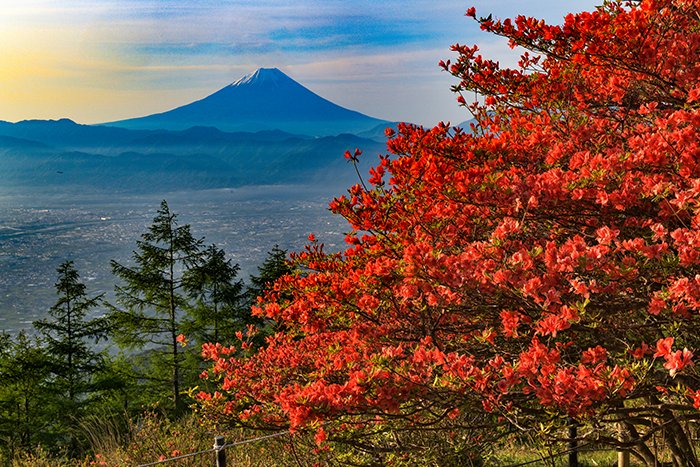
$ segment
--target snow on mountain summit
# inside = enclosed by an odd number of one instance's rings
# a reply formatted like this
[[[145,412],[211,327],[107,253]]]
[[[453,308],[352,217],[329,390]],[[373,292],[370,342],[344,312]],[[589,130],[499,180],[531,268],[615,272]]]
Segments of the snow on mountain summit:
[[[257,70],[244,76],[233,82],[230,86],[237,86],[249,84],[272,85],[276,85],[286,80],[291,80],[290,78],[277,68],[258,68]]]

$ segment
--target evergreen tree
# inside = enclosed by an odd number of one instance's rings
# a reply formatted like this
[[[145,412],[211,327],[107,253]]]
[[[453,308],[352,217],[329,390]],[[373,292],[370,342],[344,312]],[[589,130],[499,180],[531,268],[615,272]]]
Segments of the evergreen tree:
[[[258,267],[258,272],[257,276],[251,276],[250,279],[251,284],[248,288],[248,295],[252,304],[255,304],[257,297],[264,295],[265,291],[269,289],[274,282],[279,278],[294,271],[287,257],[287,250],[283,250],[276,244],[268,253],[266,258],[262,264]]]
[[[185,285],[191,298],[196,299],[196,304],[189,309],[191,318],[188,324],[188,333],[200,344],[206,342],[219,342],[223,339],[232,337],[234,332],[242,328],[248,321],[250,317],[249,308],[245,306],[245,298],[243,281],[237,278],[240,269],[238,264],[232,264],[223,250],[211,245],[203,252],[200,262],[185,273]]]
[[[3,333],[0,337],[0,406],[0,448],[4,457],[3,464],[8,464],[18,451],[29,451],[34,446],[50,441],[47,432],[49,421],[46,408],[47,404],[46,399],[51,396],[46,384],[49,374],[47,364],[48,354],[38,343],[24,332],[20,332],[14,340],[9,334]]]
[[[185,272],[196,265],[199,260],[202,241],[192,236],[189,225],[178,226],[177,215],[171,212],[166,201],[163,201],[152,224],[137,243],[137,250],[132,253],[133,265],[127,266],[112,260],[113,274],[122,280],[122,284],[116,286],[117,301],[122,308],[112,306],[110,317],[113,323],[115,340],[124,347],[144,350],[149,358],[140,369],[144,381],[169,385],[172,392],[172,408],[179,413],[184,407],[181,395],[183,357],[178,339],[183,330],[184,317],[188,302],[184,287]],[[163,378],[157,373],[166,369],[169,374]],[[155,390],[162,393],[162,387]],[[151,369],[145,368],[150,363]]]
[[[40,333],[47,353],[46,366],[51,375],[49,385],[52,395],[53,410],[60,414],[70,414],[69,417],[62,416],[56,417],[56,429],[60,432],[67,432],[70,453],[75,453],[78,448],[76,433],[77,422],[84,411],[91,395],[95,394],[98,390],[94,376],[105,368],[103,357],[88,341],[96,342],[106,336],[106,320],[102,318],[94,319],[87,319],[87,313],[100,303],[101,297],[89,298],[86,294],[86,289],[72,261],[66,261],[57,268],[58,280],[55,285],[59,299],[49,311],[50,319],[34,321],[34,326]]]
[[[263,297],[278,279],[293,272],[293,268],[287,257],[287,251],[282,249],[276,244],[268,253],[266,258],[258,268],[258,274],[250,276],[250,284],[247,290],[248,308],[258,303],[259,297]],[[276,323],[270,320],[260,317],[253,316],[249,313],[247,323],[256,325],[259,331],[252,340],[253,348],[259,348],[265,345],[265,339],[276,331]]]

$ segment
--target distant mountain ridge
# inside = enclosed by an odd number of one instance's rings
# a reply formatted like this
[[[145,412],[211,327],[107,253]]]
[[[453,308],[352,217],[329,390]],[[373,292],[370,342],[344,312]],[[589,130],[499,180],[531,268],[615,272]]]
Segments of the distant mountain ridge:
[[[152,130],[161,129],[174,131],[183,130],[196,126],[213,127],[225,132],[255,132],[265,130],[275,130],[312,136],[327,136],[345,133],[355,134],[370,131],[383,124],[390,125],[390,122],[372,117],[340,106],[317,95],[276,68],[261,68],[202,99],[165,112],[142,117],[104,123],[106,125],[135,130]]]
[[[340,189],[357,182],[356,173],[343,156],[344,151],[360,148],[368,155],[361,160],[363,172],[378,161],[373,156],[386,150],[384,129],[396,123],[373,118],[337,105],[315,94],[277,69],[256,70],[205,98],[163,113],[101,125],[83,125],[66,118],[55,120],[26,120],[15,123],[0,121],[0,186],[73,189],[84,187],[123,191],[169,191],[188,188],[197,189],[257,185],[291,184],[336,185]]]
[[[371,156],[385,151],[385,143],[350,134],[322,137],[289,134],[278,130],[254,132],[224,132],[212,127],[194,127],[179,131],[157,130],[134,130],[104,126],[81,125],[68,119],[54,120],[30,120],[13,123],[0,121],[0,187],[79,189],[89,187],[107,190],[149,192],[190,189],[225,188],[247,185],[301,184],[314,185],[333,185],[343,188],[357,181],[354,171],[343,157],[344,150],[361,147],[368,155],[362,162],[365,170],[377,161]]]

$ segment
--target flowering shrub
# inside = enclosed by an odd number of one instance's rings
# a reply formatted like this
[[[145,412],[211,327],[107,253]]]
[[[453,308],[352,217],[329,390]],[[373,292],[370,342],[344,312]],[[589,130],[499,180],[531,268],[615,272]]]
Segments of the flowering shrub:
[[[390,451],[409,452],[401,433],[434,430],[462,440],[462,447],[485,440],[478,427],[504,425],[510,430],[557,429],[571,417],[587,427],[583,434],[603,444],[629,447],[638,458],[652,466],[658,459],[649,445],[662,438],[678,465],[697,465],[687,422],[700,419],[700,381],[694,357],[700,347],[700,27],[698,0],[644,0],[640,2],[611,1],[592,12],[568,15],[561,26],[530,18],[505,19],[478,18],[473,7],[466,12],[487,31],[508,38],[512,46],[524,48],[518,69],[505,69],[478,54],[478,47],[453,46],[458,58],[440,64],[459,79],[458,100],[476,119],[470,133],[443,124],[431,129],[405,125],[387,133],[390,156],[382,156],[368,179],[331,203],[331,209],[350,223],[347,251],[329,255],[315,239],[294,259],[309,272],[282,277],[254,312],[278,322],[279,329],[256,354],[243,357],[234,349],[211,343],[203,351],[214,364],[207,376],[219,385],[216,394],[200,393],[203,408],[210,417],[242,425],[316,429],[319,449],[334,441],[343,441],[378,456]],[[483,102],[466,103],[472,90],[484,97]],[[394,433],[375,443],[371,435]]]

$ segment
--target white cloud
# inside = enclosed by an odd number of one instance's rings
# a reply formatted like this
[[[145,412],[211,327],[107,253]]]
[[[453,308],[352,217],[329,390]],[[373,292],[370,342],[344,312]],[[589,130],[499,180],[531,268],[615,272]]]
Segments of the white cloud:
[[[453,43],[480,43],[484,56],[498,60],[504,65],[514,64],[517,56],[503,41],[481,32],[473,21],[463,16],[470,1],[377,0],[197,0],[62,0],[5,1],[0,9],[0,54],[31,57],[35,54],[45,74],[31,78],[49,90],[68,84],[77,92],[81,86],[125,98],[119,117],[132,105],[137,115],[145,108],[164,110],[210,93],[259,66],[277,66],[313,90],[337,103],[381,118],[410,120],[430,125],[441,119],[455,121],[468,118],[457,106],[448,87],[456,81],[437,67],[438,60],[455,57],[448,47]],[[520,12],[558,22],[568,10],[591,9],[593,1],[568,1],[517,2],[512,0],[474,0],[478,14],[506,17]],[[93,122],[100,111],[94,102],[85,112]],[[20,69],[11,83],[0,79],[1,85],[22,85]],[[104,120],[113,119],[114,108],[104,105]],[[71,116],[81,119],[79,110]]]

